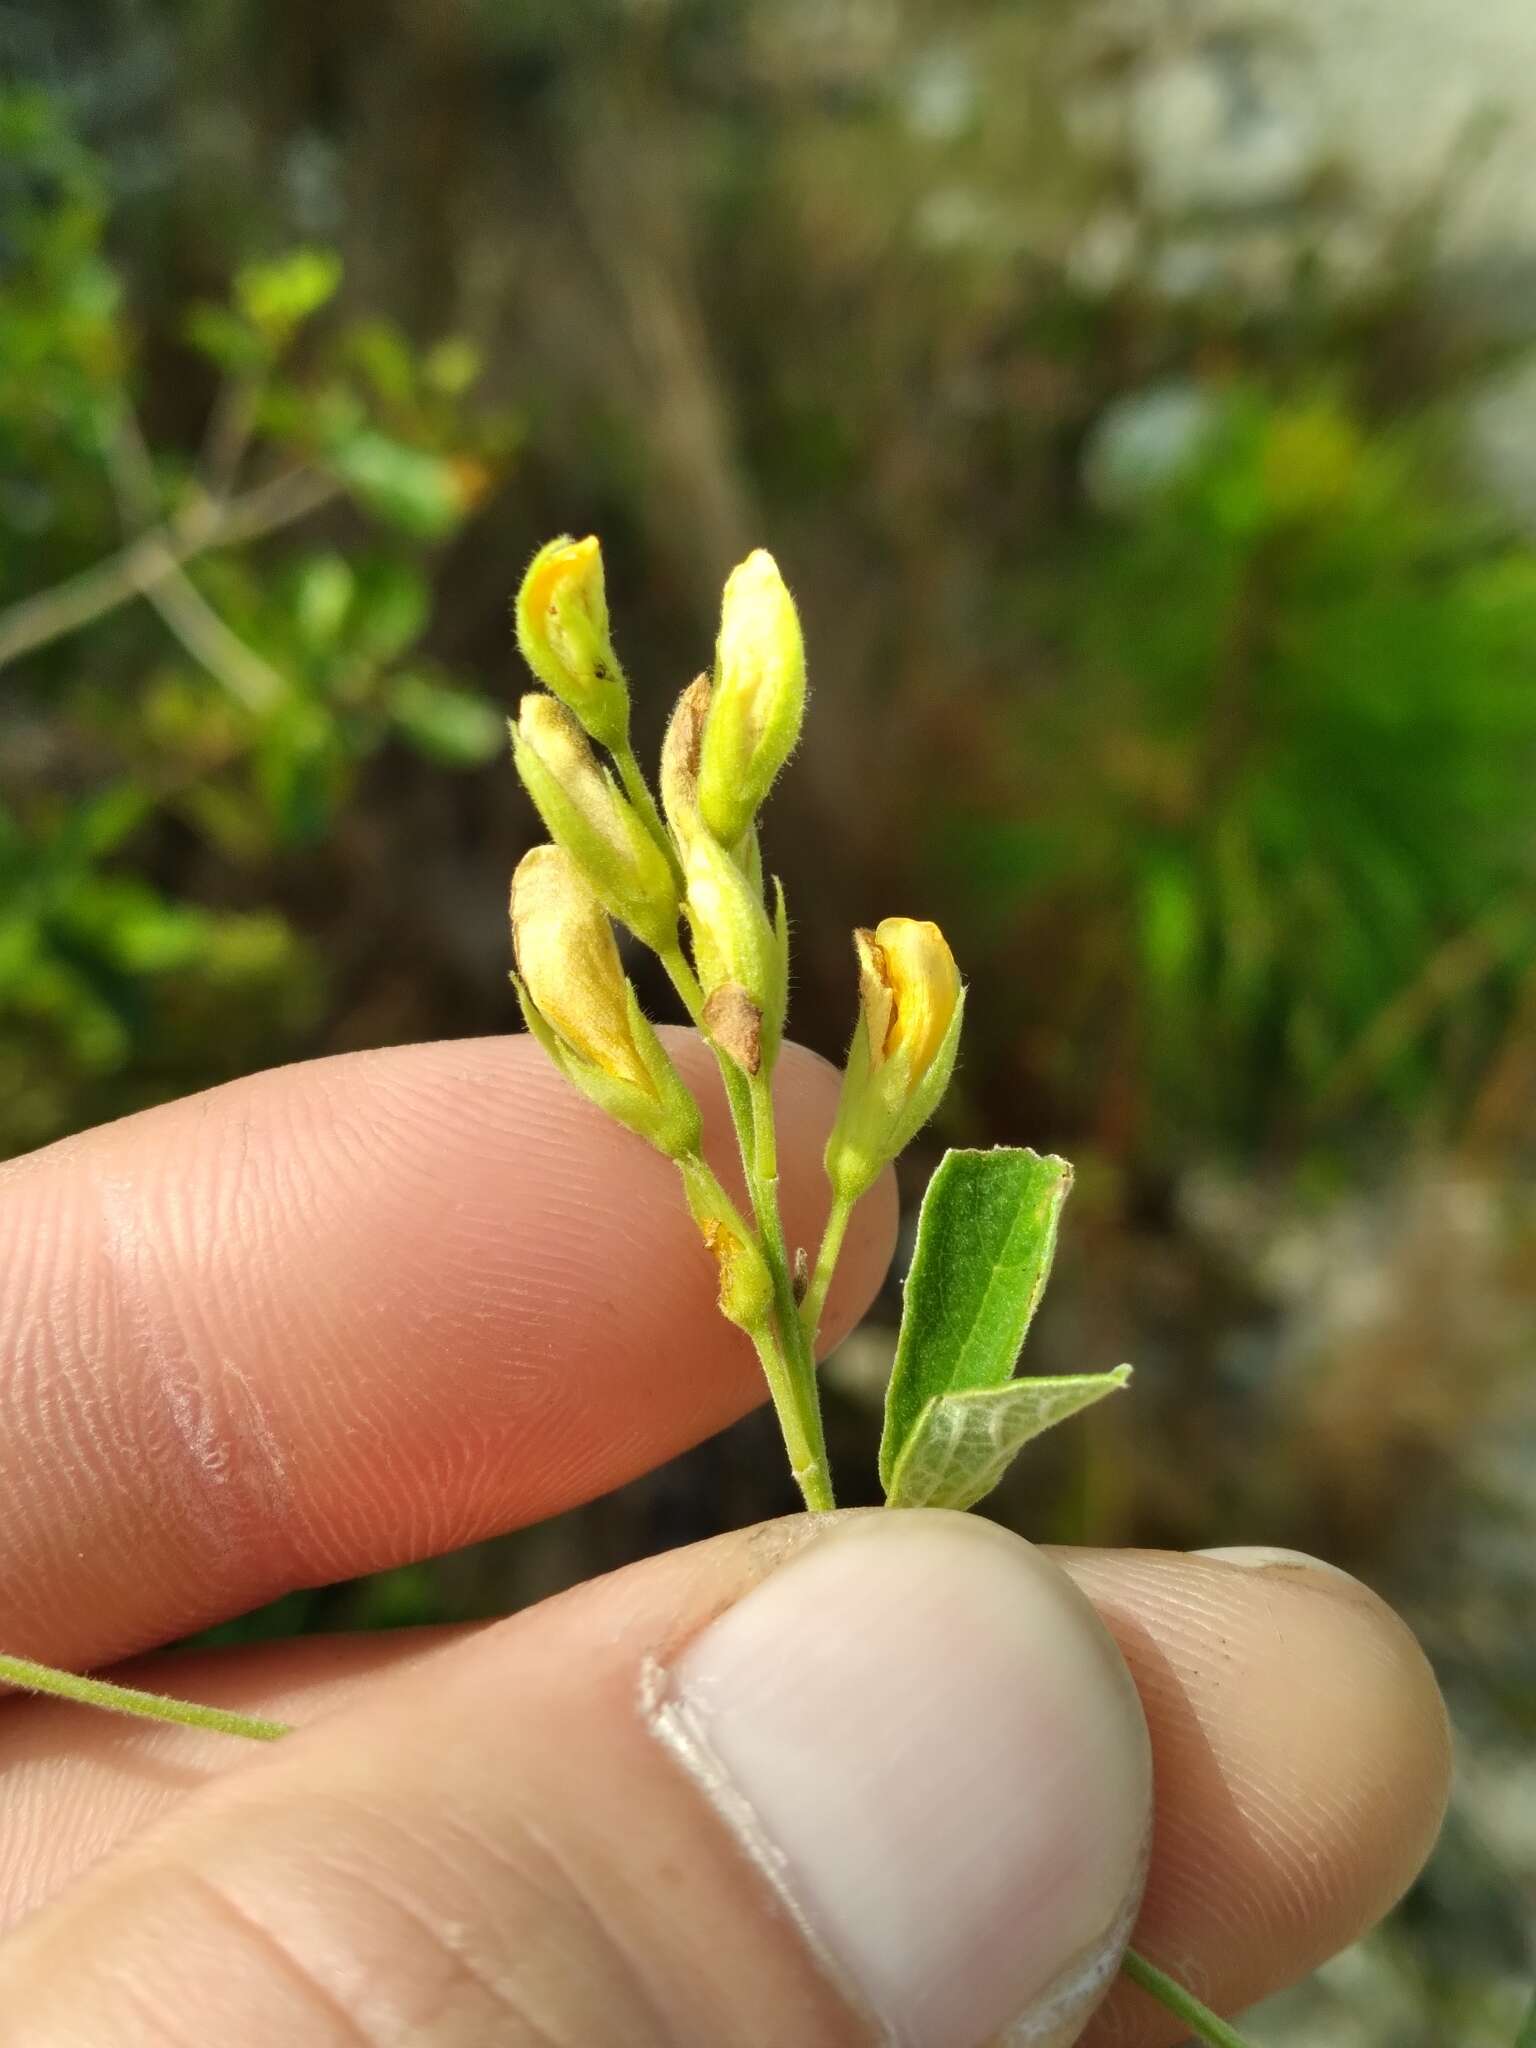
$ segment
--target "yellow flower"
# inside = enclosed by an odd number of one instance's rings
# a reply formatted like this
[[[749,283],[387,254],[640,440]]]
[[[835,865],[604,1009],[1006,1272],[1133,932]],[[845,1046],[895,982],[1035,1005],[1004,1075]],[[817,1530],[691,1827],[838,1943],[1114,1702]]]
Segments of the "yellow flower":
[[[877,1069],[898,1053],[905,1058],[910,1090],[927,1074],[944,1042],[960,1000],[961,983],[951,950],[935,923],[904,918],[885,919],[874,931],[855,930],[854,937],[859,964],[861,1005],[868,1036],[871,1069]]]
[[[514,953],[520,979],[541,1015],[574,1058],[655,1097],[657,1091],[630,1025],[628,988],[609,918],[568,855],[556,846],[543,845],[525,854],[513,877],[510,908]]]
[[[771,921],[753,884],[723,847],[708,832],[698,832],[687,849],[686,906],[700,982],[709,1001],[704,1012],[705,1030],[748,1074],[756,1074],[765,1061],[771,1070],[781,1039],[788,993],[787,928],[782,915]],[[756,1013],[758,1031],[751,1030],[743,1005]]]
[[[604,746],[622,746],[628,737],[629,711],[627,685],[611,644],[601,551],[595,536],[576,541],[563,536],[540,549],[525,575],[515,607],[518,644],[533,673],[574,712],[587,731]]]
[[[882,1167],[900,1153],[933,1112],[947,1087],[957,1052],[964,1007],[964,990],[950,949],[937,925],[896,917],[854,934],[860,973],[860,1019],[850,1049],[836,1118],[825,1155],[826,1170],[841,1200],[854,1201],[872,1184]]]

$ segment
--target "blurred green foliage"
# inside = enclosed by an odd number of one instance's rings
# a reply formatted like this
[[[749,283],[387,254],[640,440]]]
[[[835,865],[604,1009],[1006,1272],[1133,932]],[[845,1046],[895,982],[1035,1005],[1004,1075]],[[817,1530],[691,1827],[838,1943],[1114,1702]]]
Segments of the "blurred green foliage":
[[[1536,775],[1536,551],[1504,534],[1442,484],[1424,436],[1373,429],[1339,397],[1238,385],[1213,392],[1181,458],[1100,525],[1092,547],[1072,533],[1026,594],[1047,643],[1048,685],[984,732],[990,763],[961,772],[939,828],[940,855],[969,875],[974,907],[1054,967],[1038,1029],[1052,1028],[1091,1090],[1117,1077],[1136,1101],[1137,1153],[1172,1161],[1215,1148],[1288,1150],[1357,1128],[1362,1108],[1396,1121],[1466,1109],[1536,961],[1531,792]],[[1111,1038],[1084,1062],[1082,1026]],[[994,809],[975,799],[990,784],[1008,794]]]
[[[772,546],[797,593],[812,659],[812,739],[775,796],[767,834],[798,926],[794,1032],[836,1057],[853,1016],[847,929],[899,911],[942,923],[974,989],[946,1137],[1057,1147],[1084,1168],[1041,1330],[1043,1369],[1134,1357],[1140,1390],[1003,1505],[1029,1532],[1164,1544],[1287,1540],[1337,1558],[1404,1602],[1486,1760],[1530,1735],[1530,1453],[1512,1422],[1529,1353],[1536,1104],[1536,559],[1527,525],[1468,470],[1456,407],[1491,361],[1530,342],[1433,277],[1435,204],[1362,195],[1326,94],[1300,107],[1298,176],[1282,195],[1228,202],[1209,171],[1181,212],[1141,119],[1173,72],[1207,96],[1217,148],[1248,121],[1261,157],[1296,109],[1266,81],[1303,63],[1283,13],[969,0],[683,0],[575,9],[522,0],[424,8],[281,0],[48,0],[0,17],[0,61],[26,44],[51,86],[0,101],[0,1154],[295,1053],[508,1027],[503,881],[535,826],[500,767],[499,690],[516,688],[505,605],[522,561],[551,532],[599,530],[642,743],[654,746],[668,699],[706,660],[721,576],[753,544]],[[745,1427],[617,1497],[469,1555],[287,1600],[229,1635],[489,1614],[654,1547],[781,1509],[778,1454]],[[1506,1838],[1471,1809],[1376,1957],[1398,2002],[1343,1981],[1288,2037],[1412,2045],[1509,2038],[1481,2017],[1528,1977]],[[874,1430],[849,1367],[828,1411],[840,1471],[872,1471]]]
[[[336,825],[369,758],[400,745],[447,769],[480,766],[501,752],[500,711],[426,653],[434,553],[461,526],[516,443],[512,419],[473,408],[476,353],[453,338],[421,351],[379,317],[324,322],[343,284],[340,257],[310,246],[240,265],[224,301],[187,305],[168,338],[145,333],[105,244],[111,217],[107,176],[48,96],[15,91],[0,103],[0,524],[0,665],[7,664],[6,745],[0,763],[0,1154],[43,1141],[98,1113],[278,1054],[324,1012],[324,960],[266,893],[271,866],[320,842]],[[153,443],[139,414],[153,368],[152,343],[208,364],[209,419],[200,449]],[[167,847],[190,836],[203,857],[199,901],[162,882]]]

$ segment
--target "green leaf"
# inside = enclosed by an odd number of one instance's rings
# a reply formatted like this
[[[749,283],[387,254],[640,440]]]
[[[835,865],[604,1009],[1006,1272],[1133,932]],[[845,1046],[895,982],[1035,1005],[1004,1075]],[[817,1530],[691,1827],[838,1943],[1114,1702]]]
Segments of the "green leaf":
[[[892,1504],[970,1506],[992,1488],[1021,1444],[1125,1382],[1126,1372],[1052,1380],[1012,1380],[1013,1369],[1048,1278],[1061,1210],[1073,1179],[1065,1160],[1023,1149],[948,1152],[933,1177],[923,1203],[895,1363],[888,1392],[879,1470]]]
[[[294,622],[301,642],[311,654],[332,650],[345,628],[357,589],[357,578],[350,564],[336,552],[316,553],[302,564],[295,577]]]
[[[225,306],[201,303],[190,308],[184,323],[184,331],[189,344],[227,373],[250,376],[261,368],[267,359],[268,351],[263,338],[237,313]]]
[[[450,767],[474,767],[500,757],[505,747],[505,719],[500,709],[485,696],[443,685],[412,672],[398,678],[390,695],[390,713],[397,730],[421,753]]]
[[[342,279],[342,262],[336,252],[321,248],[298,248],[274,259],[245,265],[237,274],[234,286],[235,302],[248,321],[269,340],[280,344],[333,297]]]
[[[397,660],[419,639],[430,617],[432,597],[430,582],[417,565],[377,556],[359,565],[356,614],[351,627],[362,650],[375,662],[383,663]],[[498,748],[505,743],[504,725],[498,719]]]
[[[428,540],[442,539],[460,523],[467,506],[465,483],[451,461],[395,439],[373,428],[364,428],[339,441],[330,456],[335,473],[365,507],[413,537]]]
[[[888,1506],[968,1509],[994,1490],[1022,1445],[1128,1383],[1132,1369],[1124,1365],[1104,1374],[1012,1380],[1003,1386],[943,1395],[928,1402],[906,1440],[886,1490]]]

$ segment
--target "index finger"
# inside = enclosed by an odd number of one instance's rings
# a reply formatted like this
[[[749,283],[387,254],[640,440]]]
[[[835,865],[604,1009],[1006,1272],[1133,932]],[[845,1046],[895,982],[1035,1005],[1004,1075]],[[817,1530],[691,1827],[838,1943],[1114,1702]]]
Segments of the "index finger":
[[[569,1507],[622,1482],[735,1419],[764,1394],[750,1346],[714,1309],[714,1269],[683,1206],[674,1167],[576,1096],[526,1038],[403,1047],[273,1071],[112,1125],[0,1168],[0,1647],[64,1665],[88,1666],[185,1633],[286,1591],[433,1554]],[[789,1241],[813,1244],[826,1207],[818,1157],[835,1102],[836,1075],[811,1053],[786,1045],[777,1087]],[[826,1323],[834,1341],[879,1284],[894,1236],[895,1192],[887,1180],[860,1207]],[[671,1046],[705,1106],[710,1149],[724,1174],[731,1145],[711,1061],[691,1034],[676,1033]]]

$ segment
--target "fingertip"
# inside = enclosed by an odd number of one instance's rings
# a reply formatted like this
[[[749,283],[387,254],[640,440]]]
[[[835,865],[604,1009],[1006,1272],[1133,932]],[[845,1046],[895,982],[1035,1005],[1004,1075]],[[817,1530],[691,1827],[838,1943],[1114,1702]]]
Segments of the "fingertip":
[[[14,1646],[52,1662],[97,1662],[191,1630],[283,1591],[437,1553],[588,1500],[701,1440],[765,1398],[752,1346],[717,1314],[715,1268],[687,1212],[673,1166],[571,1089],[528,1037],[398,1047],[275,1070],[116,1124],[39,1155],[0,1186],[0,1335],[13,1336],[13,1369],[0,1393],[0,1483],[18,1505],[0,1530],[0,1621]],[[786,1046],[777,1091],[784,1204],[791,1242],[814,1251],[829,1200],[819,1156],[836,1106],[837,1076],[813,1054]],[[894,1190],[888,1178],[855,1217],[827,1318],[831,1342],[855,1320],[880,1282],[894,1237]],[[692,1033],[674,1035],[676,1055],[705,1101],[715,1153],[734,1149],[711,1056]]]
[[[1280,1627],[1293,1602],[1305,1628],[1305,1670],[1299,1675],[1300,1691],[1272,1697],[1269,1710],[1278,1744],[1288,1729],[1300,1764],[1311,1774],[1300,1779],[1306,1795],[1294,1826],[1306,1830],[1320,1867],[1335,1871],[1333,1946],[1341,1946],[1385,1914],[1414,1880],[1434,1845],[1449,1799],[1452,1762],[1451,1732],[1445,1702],[1429,1659],[1403,1618],[1369,1586],[1331,1563],[1295,1551],[1253,1550],[1197,1554],[1205,1570],[1239,1582],[1233,1597],[1286,1603],[1273,1609]]]
[[[1152,1866],[1134,1945],[1221,2013],[1233,2013],[1303,1976],[1376,1923],[1413,1881],[1433,1845],[1447,1798],[1450,1751],[1444,1707],[1428,1661],[1406,1625],[1369,1589],[1335,1569],[1294,1555],[1259,1562],[1166,1553],[1067,1551],[1059,1559],[1093,1601],[1125,1654],[1147,1711],[1157,1763]],[[1141,1992],[1119,1986],[1087,2040],[1151,2048],[1179,2036]]]

